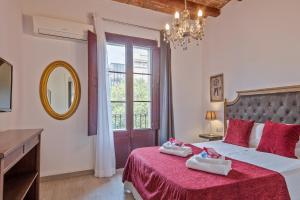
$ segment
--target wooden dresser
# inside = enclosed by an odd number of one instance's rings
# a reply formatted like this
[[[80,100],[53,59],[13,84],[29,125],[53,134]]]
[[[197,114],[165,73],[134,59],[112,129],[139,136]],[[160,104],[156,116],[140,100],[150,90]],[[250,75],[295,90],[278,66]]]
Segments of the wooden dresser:
[[[19,200],[23,199],[34,200],[39,200],[39,190],[40,168],[40,137],[43,129],[38,129],[27,130],[9,130],[4,132],[0,132],[0,196],[0,200]]]

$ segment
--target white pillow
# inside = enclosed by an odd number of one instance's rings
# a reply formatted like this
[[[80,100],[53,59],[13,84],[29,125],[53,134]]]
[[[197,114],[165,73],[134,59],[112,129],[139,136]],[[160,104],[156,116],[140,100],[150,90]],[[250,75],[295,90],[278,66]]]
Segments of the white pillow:
[[[249,146],[249,147],[256,148],[258,146],[263,133],[264,125],[264,123],[255,123],[253,127],[250,135]]]

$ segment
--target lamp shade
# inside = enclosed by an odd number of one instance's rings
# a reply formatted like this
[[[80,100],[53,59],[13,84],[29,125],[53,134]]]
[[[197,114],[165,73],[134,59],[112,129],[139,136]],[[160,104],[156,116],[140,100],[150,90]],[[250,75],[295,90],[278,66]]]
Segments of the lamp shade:
[[[207,111],[206,114],[205,120],[206,119],[207,120],[211,120],[209,121],[214,120],[216,119],[216,112],[214,111]]]

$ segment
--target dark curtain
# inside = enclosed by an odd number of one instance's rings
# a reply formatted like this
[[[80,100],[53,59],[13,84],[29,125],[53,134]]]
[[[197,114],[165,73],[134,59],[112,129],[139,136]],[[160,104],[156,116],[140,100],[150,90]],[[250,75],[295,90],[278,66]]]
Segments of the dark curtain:
[[[98,80],[97,59],[97,36],[95,33],[88,31],[88,134],[89,136],[96,135],[97,135],[98,109]]]
[[[160,132],[159,136],[160,144],[162,144],[167,141],[171,138],[175,136],[174,129],[173,111],[172,90],[172,86],[171,63],[171,51],[170,44],[164,41],[163,31],[162,33],[161,31],[160,42],[161,40],[160,55]]]

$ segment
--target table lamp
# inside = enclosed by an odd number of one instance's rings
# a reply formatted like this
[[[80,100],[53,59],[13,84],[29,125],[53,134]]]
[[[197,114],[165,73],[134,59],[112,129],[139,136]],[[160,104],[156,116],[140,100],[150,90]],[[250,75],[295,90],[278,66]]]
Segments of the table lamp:
[[[210,125],[209,135],[213,135],[212,130],[212,125],[211,121],[216,120],[216,112],[214,111],[208,111],[207,110],[205,119],[209,121]]]

